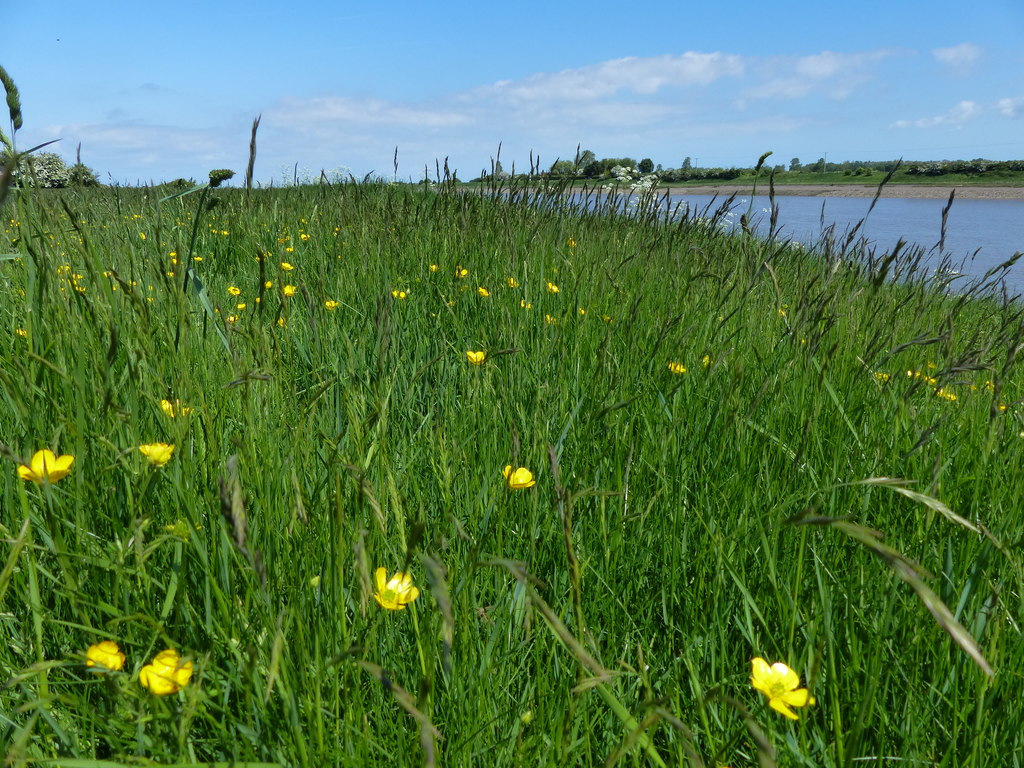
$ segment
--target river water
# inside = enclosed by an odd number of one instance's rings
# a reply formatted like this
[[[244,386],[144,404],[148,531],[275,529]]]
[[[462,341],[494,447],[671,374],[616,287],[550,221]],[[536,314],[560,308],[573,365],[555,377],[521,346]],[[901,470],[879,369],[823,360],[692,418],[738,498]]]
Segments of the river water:
[[[933,268],[940,266],[944,253],[966,278],[980,278],[990,269],[1011,258],[1016,252],[1024,251],[1024,200],[955,199],[948,215],[943,253],[937,247],[941,234],[942,212],[947,200],[934,199],[880,198],[868,216],[871,198],[842,197],[776,196],[779,236],[811,246],[819,242],[824,228],[833,226],[837,239],[868,215],[860,231],[878,256],[891,251],[901,239],[929,251],[923,262]],[[670,203],[686,202],[692,210],[702,211],[710,205],[712,211],[726,200],[724,196],[672,195]],[[752,215],[756,233],[767,234],[770,216],[768,196],[756,196],[753,201]],[[1023,257],[1006,275],[1007,289],[1012,293],[1024,293],[1024,261]],[[749,196],[736,196],[728,220],[739,226],[740,217],[751,207]]]

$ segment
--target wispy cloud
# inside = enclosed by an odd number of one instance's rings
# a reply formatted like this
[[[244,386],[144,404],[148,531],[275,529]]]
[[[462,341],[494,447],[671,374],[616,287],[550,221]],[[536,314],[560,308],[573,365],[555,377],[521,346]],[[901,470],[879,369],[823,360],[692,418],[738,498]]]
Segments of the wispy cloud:
[[[69,154],[77,143],[81,143],[83,162],[101,172],[108,168],[131,168],[135,178],[121,178],[116,180],[132,183],[149,180],[150,176],[160,178],[168,176],[167,167],[182,169],[176,174],[184,177],[206,172],[193,169],[207,169],[225,165],[233,160],[233,153],[222,128],[182,128],[174,126],[148,124],[140,122],[112,122],[48,125],[41,130],[42,136],[64,140],[52,150],[65,155]],[[238,140],[240,145],[245,135],[240,130]]]
[[[799,99],[812,95],[823,95],[830,99],[841,100],[850,96],[854,91],[870,82],[876,75],[874,71],[875,66],[884,60],[901,53],[893,48],[851,53],[825,51],[817,54],[799,57],[772,57],[761,60],[754,69],[758,72],[758,82],[752,83],[741,92],[738,104],[742,107],[755,100]]]
[[[567,69],[552,73],[540,73],[518,80],[505,80],[471,90],[461,96],[465,100],[483,99],[513,104],[535,102],[592,101],[607,98],[623,92],[650,96],[668,88],[705,87],[723,78],[743,76],[744,70],[744,57],[719,52],[709,53],[686,52],[682,54],[639,58],[631,57],[610,60],[579,68]]]
[[[277,120],[283,123],[289,122],[348,125],[360,125],[415,126],[423,128],[440,128],[456,126],[467,122],[467,116],[454,110],[401,104],[381,99],[325,96],[309,99],[285,98],[266,113],[268,120]]]
[[[975,102],[964,99],[944,114],[911,120],[901,119],[891,125],[895,128],[929,128],[941,126],[958,127],[975,118],[983,112],[983,108]]]
[[[970,71],[982,55],[984,49],[974,44],[967,42],[950,47],[936,48],[931,51],[933,57],[954,72],[960,74]]]
[[[1001,114],[1007,117],[1016,118],[1024,117],[1024,97],[1018,97],[1014,98],[1005,98],[998,100],[997,107]]]

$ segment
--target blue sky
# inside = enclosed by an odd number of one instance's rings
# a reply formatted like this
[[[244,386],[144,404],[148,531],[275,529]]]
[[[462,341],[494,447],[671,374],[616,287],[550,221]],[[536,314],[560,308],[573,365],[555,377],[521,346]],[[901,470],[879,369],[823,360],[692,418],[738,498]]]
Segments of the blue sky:
[[[489,165],[501,142],[504,169],[527,167],[530,150],[547,166],[558,157],[571,158],[578,144],[602,157],[647,157],[666,167],[678,167],[687,155],[701,166],[752,165],[763,151],[774,151],[772,162],[835,160],[1024,158],[1024,2],[1020,0],[880,0],[695,3],[652,0],[632,6],[602,1],[586,3],[350,2],[343,0],[139,3],[8,0],[0,61],[20,88],[25,122],[16,139],[21,149],[59,137],[55,150],[71,161],[80,142],[83,160],[106,181],[129,183],[205,177],[209,169],[227,167],[244,174],[252,119],[260,113],[256,179],[277,182],[295,165],[314,174],[343,167],[356,174],[390,174],[397,145],[400,178],[417,177],[446,157],[462,178],[471,178]]]

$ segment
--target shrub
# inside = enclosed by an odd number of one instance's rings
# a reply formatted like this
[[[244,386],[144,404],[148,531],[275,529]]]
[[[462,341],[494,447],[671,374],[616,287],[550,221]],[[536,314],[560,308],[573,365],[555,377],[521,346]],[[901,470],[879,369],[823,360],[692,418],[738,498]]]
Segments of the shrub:
[[[91,168],[80,162],[79,162],[69,168],[69,185],[79,187],[90,187],[99,186],[100,182],[96,174]]]
[[[16,173],[19,185],[42,188],[63,188],[68,186],[72,180],[70,170],[59,155],[47,152],[34,155],[27,155],[21,158],[18,171]]]

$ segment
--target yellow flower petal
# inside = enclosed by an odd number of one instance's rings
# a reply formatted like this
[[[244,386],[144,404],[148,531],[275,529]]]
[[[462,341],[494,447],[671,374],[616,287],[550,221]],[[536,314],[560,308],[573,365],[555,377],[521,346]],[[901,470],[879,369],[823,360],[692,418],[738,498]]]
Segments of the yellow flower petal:
[[[148,459],[149,463],[155,466],[164,466],[172,457],[175,447],[174,445],[162,443],[153,443],[139,446],[138,450]]]
[[[16,471],[21,479],[39,483],[46,481],[54,483],[67,475],[74,460],[73,456],[67,455],[57,456],[47,448],[34,453],[29,465],[20,465]]]
[[[799,688],[799,675],[784,662],[777,662],[769,666],[765,660],[756,656],[752,661],[751,683],[754,688],[768,697],[770,707],[788,718],[796,720],[799,716],[789,707],[801,707],[814,704],[815,700],[807,689]]]
[[[384,608],[390,610],[404,610],[408,604],[414,602],[418,597],[421,591],[413,585],[411,575],[401,572],[397,572],[388,580],[385,567],[379,567],[375,573],[376,591],[374,595],[375,600]]]
[[[810,694],[807,689],[799,689],[790,691],[781,695],[780,699],[787,704],[796,707],[802,707],[815,704],[815,699]]]
[[[773,698],[769,700],[769,706],[786,717],[793,720],[799,720],[798,715],[794,712],[780,699]]]
[[[139,678],[140,683],[155,695],[161,696],[175,693],[183,688],[190,681],[193,671],[193,665],[189,660],[183,663],[177,651],[169,649],[157,654],[149,665],[144,666],[140,671]]]
[[[126,656],[114,641],[106,640],[90,646],[86,652],[86,666],[91,667],[98,666],[114,671],[122,669],[126,660]]]
[[[512,465],[507,465],[503,470],[503,474],[509,488],[514,490],[527,489],[534,486],[536,482],[530,470],[524,467],[520,467],[513,470]]]
[[[777,687],[789,690],[795,689],[799,684],[799,677],[797,673],[785,664],[781,662],[776,662],[771,667],[771,672]]]

